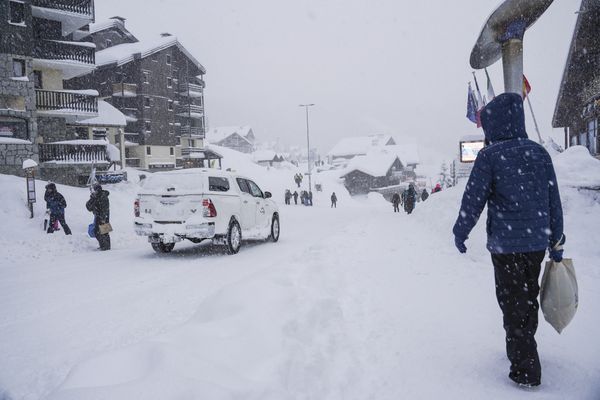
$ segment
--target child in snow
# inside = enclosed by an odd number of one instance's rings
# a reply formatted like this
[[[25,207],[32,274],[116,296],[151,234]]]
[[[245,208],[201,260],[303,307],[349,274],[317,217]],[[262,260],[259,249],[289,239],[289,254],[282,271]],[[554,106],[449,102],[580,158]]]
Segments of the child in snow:
[[[44,198],[46,202],[48,212],[50,216],[50,220],[48,226],[47,233],[54,233],[57,227],[59,221],[66,235],[71,235],[71,231],[65,220],[65,209],[67,206],[66,200],[64,199],[63,195],[58,192],[54,183],[49,183],[46,187]]]

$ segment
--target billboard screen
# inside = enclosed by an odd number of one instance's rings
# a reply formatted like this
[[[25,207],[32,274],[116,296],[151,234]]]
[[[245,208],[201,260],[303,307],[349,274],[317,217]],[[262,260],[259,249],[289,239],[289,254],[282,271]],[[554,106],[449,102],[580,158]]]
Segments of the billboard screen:
[[[474,162],[479,152],[484,146],[484,140],[478,141],[464,141],[460,142],[460,152],[461,156],[460,161],[463,163],[470,163]]]

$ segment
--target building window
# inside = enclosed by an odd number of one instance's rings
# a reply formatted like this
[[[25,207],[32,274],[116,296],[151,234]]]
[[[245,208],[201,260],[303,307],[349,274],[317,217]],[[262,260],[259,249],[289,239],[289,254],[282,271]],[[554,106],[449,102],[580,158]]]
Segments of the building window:
[[[37,70],[35,71],[34,72],[34,83],[35,89],[43,89],[43,80],[42,71]]]
[[[93,129],[93,139],[96,140],[103,140],[107,139],[107,129],[97,128],[99,129]]]
[[[23,25],[25,24],[25,3],[18,1],[9,1],[9,23]]]
[[[16,77],[25,77],[26,75],[26,67],[25,60],[19,59],[13,59],[13,76]]]
[[[588,122],[588,147],[590,151],[591,154],[593,155],[597,154],[597,120],[593,119]]]
[[[168,54],[166,56],[166,63],[167,65],[171,65],[172,61],[171,56],[172,55]]]
[[[148,84],[149,82],[149,72],[144,71],[142,74],[142,79],[143,83]]]
[[[145,131],[147,132],[151,132],[151,122],[149,121],[145,121]]]
[[[144,97],[144,105],[146,108],[150,108],[151,106],[151,98],[149,97]]]
[[[28,131],[27,120],[23,119],[8,117],[0,117],[0,138],[7,137],[11,137],[23,139],[28,139]],[[4,103],[3,98],[0,96],[0,108],[4,108],[8,105]]]
[[[146,146],[146,155],[150,156],[151,154],[151,146]]]
[[[167,87],[172,88],[172,83],[173,85],[172,79],[171,77],[167,77]]]
[[[172,147],[170,147],[170,155],[173,156],[174,154],[174,148]]]
[[[169,111],[173,111],[174,109],[174,102],[171,100],[169,100],[168,105],[168,109]]]

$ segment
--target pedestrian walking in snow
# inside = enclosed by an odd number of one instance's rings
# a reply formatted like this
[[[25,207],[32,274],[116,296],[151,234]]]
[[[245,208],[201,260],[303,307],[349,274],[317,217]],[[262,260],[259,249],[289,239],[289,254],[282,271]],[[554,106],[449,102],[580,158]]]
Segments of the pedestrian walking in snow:
[[[308,203],[308,205],[313,206],[313,195],[312,191],[309,191],[307,197],[309,205]]]
[[[60,223],[64,231],[65,235],[70,235],[72,234],[70,229],[66,222],[65,215],[65,209],[67,206],[66,200],[62,194],[58,192],[54,183],[48,183],[46,187],[44,198],[49,215],[49,221],[47,231],[47,233],[54,233]]]
[[[286,205],[290,205],[291,203],[291,199],[292,195],[289,189],[287,189],[285,193],[285,203]]]
[[[298,197],[299,195],[297,191],[294,191],[293,196],[295,204],[296,206],[298,203]]]
[[[97,183],[92,186],[90,197],[86,204],[86,209],[94,214],[94,233],[99,244],[99,249],[104,251],[106,250],[110,250],[111,246],[109,231],[111,230],[110,225],[110,213],[109,192],[103,189],[99,183]]]
[[[400,211],[399,207],[401,200],[399,193],[395,192],[392,197],[392,202],[394,210],[395,213]]]
[[[331,196],[331,208],[337,208],[337,197],[334,191]]]
[[[505,93],[497,97],[482,110],[481,118],[487,144],[478,154],[462,200],[460,212],[453,229],[456,246],[461,253],[466,253],[465,242],[487,203],[487,248],[490,252],[495,272],[496,294],[499,305],[503,313],[503,323],[506,334],[506,352],[511,365],[509,377],[519,385],[536,386],[541,383],[541,369],[535,337],[538,321],[539,276],[546,249],[553,249],[556,244],[564,242],[562,205],[552,160],[547,152],[541,145],[528,139],[521,94]],[[550,250],[550,257],[557,262],[562,260],[562,250]]]
[[[426,189],[423,189],[421,196],[421,200],[424,202],[428,199],[429,195]]]
[[[411,183],[408,188],[404,193],[403,203],[404,205],[404,209],[407,214],[411,214],[414,209],[416,203],[416,199],[417,195],[413,184]]]
[[[301,183],[301,179],[299,175],[300,174],[295,174],[294,179],[295,182],[298,188],[300,188]]]

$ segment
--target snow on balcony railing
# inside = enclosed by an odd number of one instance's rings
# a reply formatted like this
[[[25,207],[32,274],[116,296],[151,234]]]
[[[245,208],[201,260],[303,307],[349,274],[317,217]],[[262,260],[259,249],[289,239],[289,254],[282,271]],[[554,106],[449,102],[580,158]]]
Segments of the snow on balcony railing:
[[[136,84],[124,83],[116,83],[112,85],[113,89],[113,94],[111,94],[115,97],[136,97],[137,95],[137,86]]]
[[[53,91],[36,89],[36,106],[38,111],[52,111],[74,113],[82,112],[83,113],[98,113],[98,93],[94,91]]]
[[[204,138],[205,134],[204,129],[203,127],[189,126],[181,126],[177,128],[178,134],[184,136],[188,135],[201,137]]]
[[[109,163],[109,158],[106,144],[87,144],[91,141],[72,141],[70,142],[38,144],[40,162],[47,163],[81,164],[96,163]]]
[[[94,0],[32,0],[32,5],[37,7],[53,9],[72,13],[81,14],[88,16],[93,16],[94,12]]]
[[[40,40],[35,42],[36,43],[33,50],[33,57],[39,59],[51,60],[72,61],[93,65],[95,64],[95,45],[86,43],[85,44],[65,41],[44,40]]]

